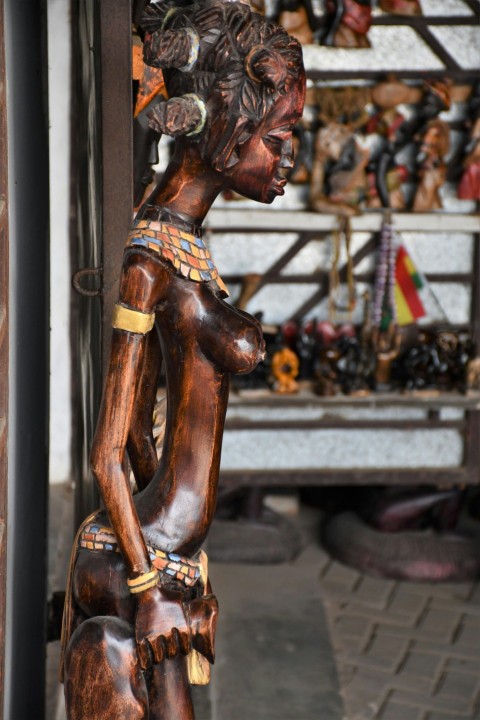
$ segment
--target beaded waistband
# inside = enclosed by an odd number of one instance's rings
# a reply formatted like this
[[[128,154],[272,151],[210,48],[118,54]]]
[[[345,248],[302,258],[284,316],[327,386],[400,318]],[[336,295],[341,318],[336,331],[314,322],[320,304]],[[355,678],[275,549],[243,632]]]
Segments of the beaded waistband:
[[[193,558],[186,558],[173,553],[169,553],[147,544],[147,548],[153,566],[162,574],[171,579],[178,580],[188,587],[195,585],[201,574],[200,552]],[[120,553],[116,537],[112,529],[95,522],[88,522],[79,534],[79,547],[92,551],[96,550]]]
[[[228,290],[219,275],[218,271],[202,238],[182,230],[170,223],[164,221],[146,219],[142,217],[135,220],[126,245],[145,247],[156,252],[171,263],[180,274],[187,279],[197,282],[213,282],[224,297],[229,295]]]

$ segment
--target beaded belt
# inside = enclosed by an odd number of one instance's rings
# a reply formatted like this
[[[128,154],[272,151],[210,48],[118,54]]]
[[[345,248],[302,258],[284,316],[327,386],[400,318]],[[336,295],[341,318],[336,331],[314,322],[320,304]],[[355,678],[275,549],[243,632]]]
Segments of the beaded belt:
[[[139,246],[148,248],[156,252],[171,263],[180,275],[196,282],[213,282],[224,298],[230,294],[219,275],[218,271],[202,238],[182,230],[172,224],[159,220],[152,220],[141,218],[134,221],[133,226],[128,239],[127,246]]]
[[[183,557],[173,553],[169,553],[147,544],[147,549],[153,566],[162,574],[169,578],[178,580],[188,587],[195,585],[201,574],[200,552],[193,559]],[[79,536],[79,547],[92,551],[97,550],[120,553],[116,537],[111,528],[102,526],[95,522],[89,522],[84,527]]]

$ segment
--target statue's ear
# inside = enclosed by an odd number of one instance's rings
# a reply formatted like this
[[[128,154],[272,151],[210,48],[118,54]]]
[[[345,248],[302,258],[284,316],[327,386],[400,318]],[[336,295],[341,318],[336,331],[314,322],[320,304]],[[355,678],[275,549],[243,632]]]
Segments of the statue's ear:
[[[250,51],[245,59],[245,66],[248,76],[255,82],[266,86],[270,89],[279,92],[284,91],[288,71],[286,62],[280,53],[274,49],[270,49],[260,45],[256,45]]]

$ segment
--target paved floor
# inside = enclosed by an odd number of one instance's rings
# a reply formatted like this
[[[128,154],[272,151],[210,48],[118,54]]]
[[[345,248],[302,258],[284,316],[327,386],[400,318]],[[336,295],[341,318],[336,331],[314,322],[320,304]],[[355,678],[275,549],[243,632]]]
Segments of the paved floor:
[[[221,606],[216,665],[211,686],[195,690],[197,720],[439,720],[480,719],[480,584],[417,584],[373,579],[332,561],[311,536],[311,542],[295,563],[277,566],[211,565],[211,577]],[[71,498],[68,489],[57,488],[53,503],[50,587],[60,589],[66,560],[56,539],[69,531],[69,505]],[[49,681],[47,720],[65,720],[62,701],[55,675],[59,647],[53,642],[49,648]],[[313,528],[320,520],[309,513],[307,527]]]

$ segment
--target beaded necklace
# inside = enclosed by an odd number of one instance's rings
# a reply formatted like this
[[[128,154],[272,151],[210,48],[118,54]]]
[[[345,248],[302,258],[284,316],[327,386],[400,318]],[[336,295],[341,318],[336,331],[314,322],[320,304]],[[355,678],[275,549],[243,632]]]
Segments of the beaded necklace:
[[[229,293],[219,274],[208,249],[201,235],[201,229],[191,224],[180,221],[188,229],[183,229],[172,222],[164,220],[165,212],[154,206],[148,206],[137,215],[127,241],[127,246],[139,246],[152,250],[171,263],[179,275],[194,282],[212,282],[223,297],[228,297]]]

